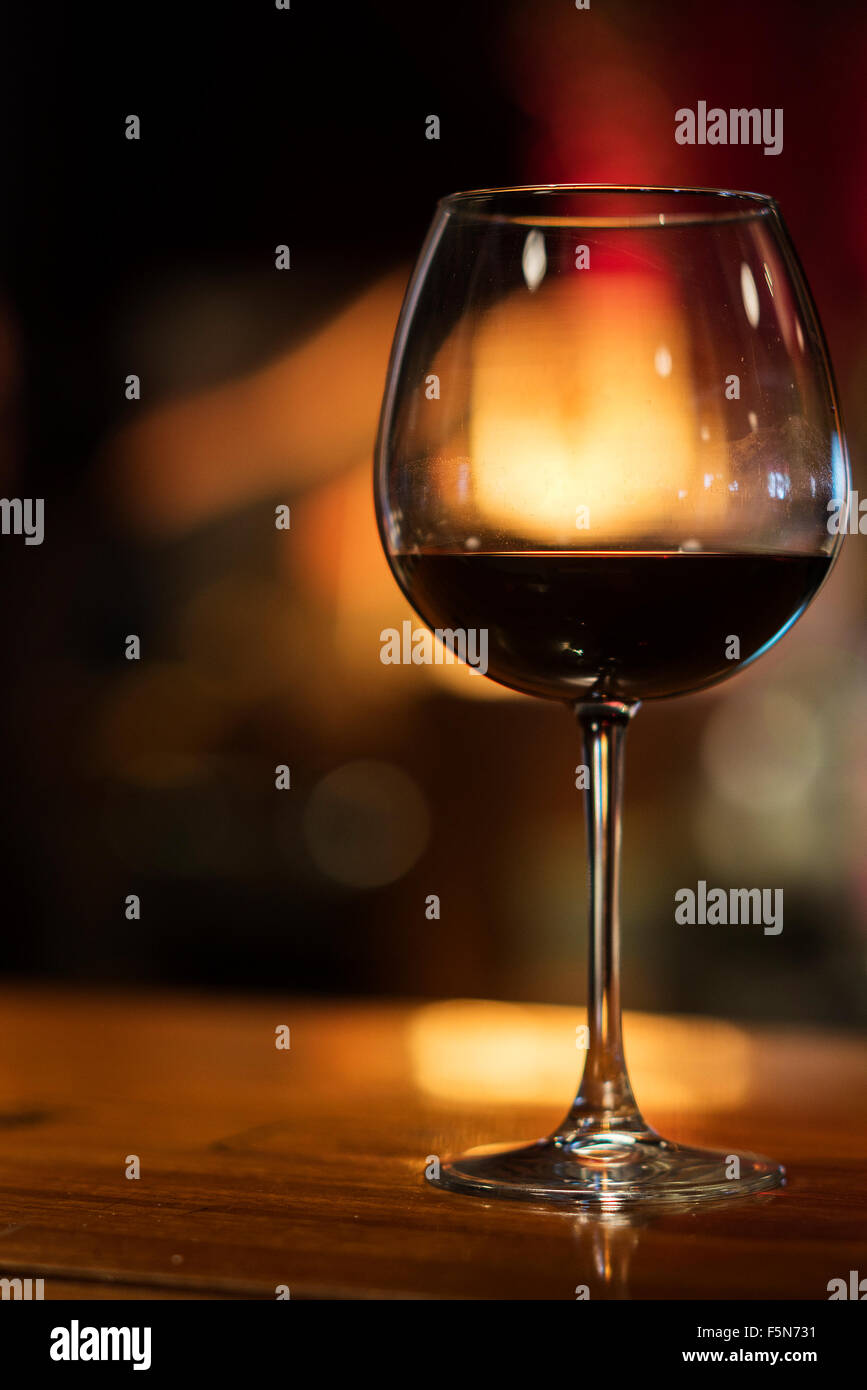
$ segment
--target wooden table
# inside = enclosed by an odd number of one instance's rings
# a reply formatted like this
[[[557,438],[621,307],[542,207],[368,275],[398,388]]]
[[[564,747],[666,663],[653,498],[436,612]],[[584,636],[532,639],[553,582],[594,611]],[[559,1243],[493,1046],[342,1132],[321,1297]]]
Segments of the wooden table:
[[[348,1004],[92,993],[7,986],[0,994],[0,1275],[45,1278],[45,1298],[143,1299],[154,1298],[272,1299],[281,1284],[296,1298],[572,1298],[583,1283],[593,1298],[827,1298],[827,1281],[866,1267],[867,1181],[863,1117],[867,1065],[861,1040],[815,1032],[748,1029],[708,1020],[627,1015],[626,1037],[633,1079],[647,1118],[672,1139],[761,1151],[787,1163],[790,1186],[782,1192],[627,1225],[432,1191],[422,1178],[426,1158],[475,1144],[538,1137],[562,1118],[579,1066],[574,1037],[579,1010],[477,1002]],[[279,1026],[290,1028],[288,1051],[274,1046]],[[140,1178],[125,1176],[133,1155],[140,1159]]]

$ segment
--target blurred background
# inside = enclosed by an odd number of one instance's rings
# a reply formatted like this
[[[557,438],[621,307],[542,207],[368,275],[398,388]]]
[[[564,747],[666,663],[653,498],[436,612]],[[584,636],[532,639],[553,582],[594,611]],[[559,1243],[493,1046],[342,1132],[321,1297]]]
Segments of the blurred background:
[[[0,694],[2,969],[5,974],[322,994],[453,995],[571,1003],[584,999],[586,879],[577,729],[557,706],[512,695],[455,668],[382,666],[379,633],[410,615],[380,553],[371,500],[372,448],[390,341],[408,273],[439,197],[459,188],[546,181],[692,184],[766,191],[779,199],[816,297],[838,378],[856,485],[867,495],[867,234],[867,12],[849,4],[740,0],[719,8],[606,0],[581,13],[569,1],[407,4],[171,4],[18,7],[7,23],[2,92],[15,149],[5,148],[0,359],[2,493],[47,499],[44,545],[0,539]],[[646,705],[630,731],[625,826],[625,1003],[637,1009],[851,1025],[863,1019],[867,960],[867,643],[867,537],[851,536],[823,594],[780,647],[732,682],[702,695]],[[674,926],[673,892],[703,877],[710,885],[783,887],[785,932]],[[784,151],[676,145],[673,112],[698,104],[784,108]],[[142,660],[124,659],[126,635],[141,636]],[[291,767],[291,791],[275,790],[276,765]],[[141,921],[126,920],[126,895],[140,895]],[[277,505],[291,507],[291,530],[274,528]],[[127,115],[141,117],[141,140],[125,139]],[[128,374],[141,377],[141,400],[125,399]],[[274,269],[279,244],[290,246],[291,270]],[[425,918],[427,895],[441,897],[440,921]],[[440,116],[441,139],[425,138],[427,115]]]

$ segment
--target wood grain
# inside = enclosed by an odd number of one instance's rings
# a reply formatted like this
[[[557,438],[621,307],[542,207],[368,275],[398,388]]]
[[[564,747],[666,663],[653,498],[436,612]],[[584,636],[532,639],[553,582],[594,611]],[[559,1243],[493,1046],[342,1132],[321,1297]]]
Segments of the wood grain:
[[[573,1299],[576,1285],[588,1284],[592,1298],[827,1298],[827,1281],[864,1266],[867,1231],[867,1179],[863,1109],[867,1065],[861,1040],[822,1033],[750,1030],[712,1020],[627,1016],[627,1044],[638,1095],[651,1122],[673,1139],[763,1152],[788,1165],[787,1190],[626,1225],[433,1191],[422,1180],[426,1158],[480,1143],[537,1138],[560,1120],[581,1061],[573,1044],[578,1010],[490,1004],[312,1004],[291,999],[245,1000],[8,988],[0,993],[0,1275],[46,1278],[46,1298],[274,1298],[277,1285],[287,1285],[293,1298]],[[289,1051],[275,1048],[275,1029],[283,1023],[292,1029]],[[124,1176],[130,1155],[140,1157],[141,1178]]]

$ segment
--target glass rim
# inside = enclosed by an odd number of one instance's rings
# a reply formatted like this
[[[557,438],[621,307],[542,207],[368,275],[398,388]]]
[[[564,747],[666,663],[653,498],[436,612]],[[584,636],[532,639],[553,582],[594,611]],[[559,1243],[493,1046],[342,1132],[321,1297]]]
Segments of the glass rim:
[[[454,192],[441,198],[436,206],[442,211],[494,221],[537,222],[549,219],[541,208],[554,205],[559,198],[565,206],[574,201],[576,206],[555,216],[552,221],[561,226],[651,226],[751,218],[779,214],[779,205],[772,195],[751,191],[701,186],[592,183],[550,183],[482,188]],[[602,202],[611,199],[610,211],[582,213],[579,203]],[[635,204],[655,199],[661,204],[668,200],[669,207],[660,206],[652,210],[636,209]],[[632,211],[618,208],[616,204],[633,200]],[[538,216],[533,216],[533,206],[537,198]]]

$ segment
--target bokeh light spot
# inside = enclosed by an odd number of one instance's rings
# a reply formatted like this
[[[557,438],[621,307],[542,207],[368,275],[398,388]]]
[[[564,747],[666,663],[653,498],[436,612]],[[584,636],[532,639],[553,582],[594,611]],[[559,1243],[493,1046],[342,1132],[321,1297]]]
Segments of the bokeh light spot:
[[[315,788],[306,807],[303,821],[306,843],[313,859],[324,875],[352,887],[375,887],[396,881],[410,869],[425,849],[430,833],[430,817],[425,798],[415,782],[400,768],[374,760],[360,760],[345,764],[324,777]]]

